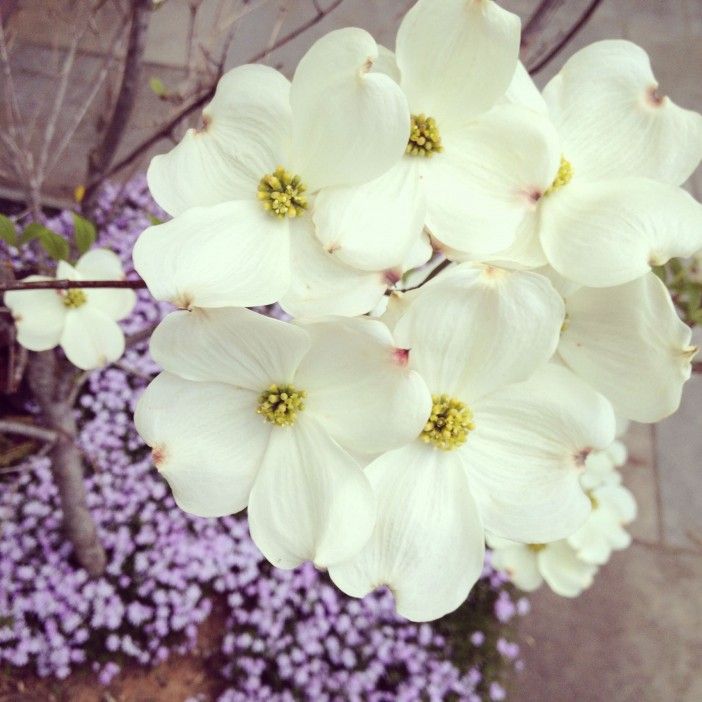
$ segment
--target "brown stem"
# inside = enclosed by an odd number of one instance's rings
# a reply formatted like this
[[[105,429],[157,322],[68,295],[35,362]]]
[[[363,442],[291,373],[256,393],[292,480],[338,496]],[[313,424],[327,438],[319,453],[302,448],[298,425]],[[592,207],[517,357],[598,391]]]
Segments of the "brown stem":
[[[146,288],[146,284],[142,279],[132,280],[72,280],[60,279],[58,280],[34,281],[15,281],[4,283],[0,283],[0,293],[13,290],[32,290],[53,289],[60,290],[77,289],[100,288],[117,288],[140,289]]]
[[[83,476],[82,457],[76,444],[77,428],[72,406],[67,403],[69,388],[67,380],[73,378],[73,370],[60,362],[56,354],[51,351],[32,354],[29,365],[28,380],[35,399],[39,405],[45,426],[56,433],[57,439],[50,452],[53,476],[58,488],[66,535],[73,547],[78,562],[93,577],[101,576],[106,566],[106,554],[99,540],[97,528],[87,505],[87,496]]]
[[[86,206],[94,192],[93,183],[102,181],[107,171],[120,143],[134,106],[140,82],[149,18],[149,0],[132,0],[132,19],[128,38],[124,68],[116,102],[100,144],[90,155],[87,181]]]

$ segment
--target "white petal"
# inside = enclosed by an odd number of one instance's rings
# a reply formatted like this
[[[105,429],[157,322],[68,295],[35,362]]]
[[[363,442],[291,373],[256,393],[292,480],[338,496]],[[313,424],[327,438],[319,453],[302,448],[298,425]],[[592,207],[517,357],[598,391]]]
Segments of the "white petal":
[[[525,379],[537,368],[547,362],[555,349],[564,315],[563,302],[547,279],[535,273],[500,269],[467,263],[445,272],[436,278],[413,299],[406,313],[395,326],[395,339],[399,346],[410,349],[410,365],[422,375],[433,393],[447,393],[469,403],[495,388]]]
[[[509,104],[520,105],[540,114],[548,117],[549,111],[546,103],[541,93],[529,74],[520,60],[517,65],[515,72],[504,96],[502,102]]]
[[[691,345],[691,330],[678,316],[665,286],[654,273],[649,274],[620,286],[609,288],[582,288],[566,299],[568,322],[559,345],[559,354],[574,371],[611,401],[617,414],[639,422],[655,422],[673,413],[679,407],[683,385],[691,373],[691,360],[696,348]]]
[[[552,117],[564,140],[564,155],[572,162],[577,175],[590,178],[644,176],[678,185],[687,180],[702,159],[702,115],[680,108],[658,90],[658,84],[652,72],[649,58],[643,49],[628,41],[612,40],[596,42],[575,53],[566,63],[561,71],[547,86],[544,93]]]
[[[82,278],[88,280],[123,280],[125,277],[119,257],[112,251],[105,249],[92,249],[81,256],[77,262],[75,268]],[[131,312],[136,302],[136,295],[134,291],[129,289],[94,288],[84,291],[91,306],[95,306],[109,317],[115,320],[123,319]]]
[[[190,209],[175,219],[146,229],[137,240],[133,252],[134,265],[156,299],[169,301],[181,308],[265,305],[276,301],[288,289],[290,273],[289,248],[290,244],[289,223],[266,213],[258,202],[241,201]]]
[[[156,202],[170,214],[175,216],[194,206],[207,206],[240,199],[255,199],[258,181],[288,159],[290,149],[292,120],[289,102],[290,84],[280,73],[267,66],[245,65],[231,70],[220,79],[213,101],[203,110],[204,127],[200,130],[189,129],[180,143],[168,153],[153,158],[147,173],[149,188]]]
[[[361,597],[381,585],[388,585],[394,594],[397,612],[408,619],[415,621],[425,621],[438,618],[455,609],[465,600],[481,573],[484,553],[483,530],[458,457],[454,454],[433,450],[417,441],[406,447],[384,454],[365,469],[378,501],[378,520],[371,539],[364,549],[353,559],[330,569],[330,575],[337,586],[349,595]]]
[[[363,454],[377,453],[401,446],[416,438],[421,432],[431,409],[431,396],[422,378],[407,367],[407,357],[403,350],[397,349],[388,328],[379,321],[360,319],[338,319],[301,325],[311,337],[311,349],[302,361],[296,377],[299,385],[307,391],[306,410],[320,422],[335,440],[348,449]]]
[[[539,235],[540,227],[540,219],[539,208],[528,213],[518,228],[514,241],[509,247],[495,254],[490,260],[496,265],[512,268],[527,269],[540,268],[546,264],[547,260],[542,248]],[[448,255],[453,259],[461,260],[463,256]]]
[[[471,2],[464,0],[419,0],[405,16],[398,31],[396,46],[396,59],[401,72],[401,84],[407,95],[413,112],[420,111],[433,116],[442,124],[459,124],[492,107],[504,93],[511,80],[517,65],[520,36],[520,21],[517,16],[501,8],[490,0]]]
[[[563,540],[549,545],[538,554],[539,566],[541,572],[549,587],[557,594],[564,597],[577,597],[584,590],[591,586],[595,575],[598,570],[596,566],[585,563],[578,558],[572,548]]]
[[[547,119],[523,107],[505,105],[497,107],[477,120],[456,131],[442,132],[443,151],[426,160],[422,173],[426,186],[427,208],[427,227],[441,243],[476,258],[483,258],[504,249],[514,241],[518,228],[528,215],[534,212],[541,194],[551,185],[559,167],[561,150],[559,137]]]
[[[493,549],[491,557],[491,563],[494,568],[507,572],[512,582],[520,589],[530,592],[539,588],[543,584],[543,579],[538,568],[537,555],[534,551],[530,550],[526,544],[522,544],[510,542],[511,545]]]
[[[292,282],[287,292],[282,296],[280,303],[284,310],[293,316],[310,318],[331,315],[355,316],[364,314],[373,309],[384,295],[388,284],[385,273],[362,271],[348,266],[326,251],[314,234],[307,218],[291,221],[291,250]]]
[[[246,309],[238,308],[203,309],[197,308],[191,311],[174,311],[158,325],[151,338],[150,347],[151,356],[166,370],[193,381],[215,381],[233,385],[260,393],[271,384],[292,382],[301,360],[309,349],[310,341],[306,332],[288,323],[269,318]]]
[[[187,381],[169,373],[161,373],[148,387],[137,404],[135,419],[137,430],[152,449],[156,467],[170,485],[176,502],[184,511],[204,517],[217,517],[235,513],[246,507],[251,488],[265,451],[272,426],[256,413],[258,398],[256,393],[221,383]]]
[[[102,367],[119,359],[124,352],[125,340],[123,333],[117,322],[98,310],[93,309],[87,304],[76,309],[69,310],[66,316],[60,343],[69,361],[79,368],[86,370]]]
[[[280,72],[270,67],[257,64],[248,64],[229,70],[219,81],[213,100],[203,111],[207,132],[234,157],[243,169],[256,180],[271,170],[289,155],[292,137],[292,114],[290,104],[290,83]]]
[[[224,150],[207,132],[200,132],[189,128],[182,139],[169,153],[153,156],[147,171],[147,180],[151,194],[158,205],[170,215],[177,216],[192,207],[215,205],[233,200],[252,199],[256,198],[257,180],[243,169],[242,165],[229,155]]]
[[[27,290],[9,291],[4,294],[4,305],[10,309],[15,323],[18,343],[29,350],[36,351],[41,351],[53,348],[59,344],[64,325],[67,309],[63,304],[61,294],[54,290]],[[45,276],[32,275],[24,278],[23,282],[45,281],[53,279]]]
[[[315,201],[314,214],[317,235],[327,251],[333,253],[340,261],[363,270],[375,271],[393,268],[401,265],[422,234],[426,212],[426,205],[416,159],[405,158],[378,179],[360,185],[326,189],[321,192]]]
[[[541,543],[560,539],[577,529],[585,520],[590,510],[590,503],[578,481],[589,450],[606,448],[614,438],[615,420],[610,404],[565,368],[551,364],[533,375],[528,381],[499,390],[472,406],[475,427],[460,450],[468,464],[469,480],[486,527],[497,535],[524,542]]]
[[[346,28],[330,32],[314,43],[298,64],[292,83],[291,96],[294,124],[294,166],[312,190],[324,187],[365,182],[381,175],[397,162],[404,152],[408,140],[410,119],[406,98],[396,82],[383,73],[370,71],[380,51],[372,36],[359,28]]]
[[[303,414],[292,427],[273,429],[261,469],[250,496],[248,516],[252,538],[267,559],[277,567],[292,568],[306,560],[311,560],[319,567],[326,567],[350,558],[361,549],[370,536],[375,520],[375,502],[371,487],[360,466],[337,444],[332,440],[318,422]]]
[[[653,265],[661,265],[673,257],[687,257],[702,248],[702,206],[684,191],[674,186],[640,178],[629,178],[594,183],[575,181],[543,199],[541,218],[541,242],[551,265],[564,276],[583,285],[605,287],[625,283],[647,273]]]

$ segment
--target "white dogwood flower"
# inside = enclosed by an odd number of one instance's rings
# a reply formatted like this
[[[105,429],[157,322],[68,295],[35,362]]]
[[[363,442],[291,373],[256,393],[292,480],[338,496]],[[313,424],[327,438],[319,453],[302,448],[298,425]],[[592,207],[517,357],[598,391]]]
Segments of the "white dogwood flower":
[[[133,290],[110,288],[72,289],[65,290],[48,289],[7,291],[4,296],[4,303],[11,311],[16,325],[18,342],[31,351],[42,351],[60,346],[71,363],[84,370],[101,367],[120,358],[124,352],[125,342],[124,334],[116,321],[128,316],[137,299]],[[104,249],[94,249],[84,254],[74,266],[65,261],[58,261],[56,279],[81,280],[122,280],[124,275],[119,258],[111,251]],[[50,277],[35,275],[26,277],[25,281],[54,280]]]
[[[564,540],[547,543],[520,543],[487,534],[487,544],[492,548],[491,563],[495,568],[506,572],[516,587],[528,592],[536,591],[545,581],[554,592],[561,596],[571,598],[579,596],[583,591],[591,586],[598,569],[597,565],[585,562],[578,557],[575,550]]]
[[[625,464],[628,456],[628,451],[623,441],[616,439],[606,450],[592,451],[587,457],[585,464],[585,470],[580,477],[581,486],[586,490],[591,490],[602,485],[621,484],[621,475],[617,469]],[[616,436],[621,436],[619,430]]]
[[[235,513],[247,507],[251,536],[264,555],[277,567],[291,568],[308,559],[323,568],[353,556],[369,538],[375,521],[375,499],[357,458],[400,446],[419,434],[432,401],[420,376],[407,366],[407,352],[396,347],[386,326],[370,319],[337,319],[302,324],[277,321],[245,309],[227,308],[174,312],[163,321],[152,337],[151,354],[166,369],[148,387],[138,404],[135,419],[139,433],[153,449],[154,462],[171,486],[176,503],[187,512],[210,517]]]
[[[636,501],[630,491],[620,484],[611,483],[601,485],[588,492],[592,505],[592,511],[586,522],[567,538],[568,543],[574,548],[580,560],[597,565],[602,565],[608,561],[613,550],[623,550],[631,544],[631,535],[623,528],[635,519],[637,511]]]
[[[521,221],[533,207],[531,192],[549,187],[559,166],[560,144],[552,125],[542,115],[519,106],[499,104],[516,68],[521,24],[517,16],[500,8],[490,0],[469,3],[464,0],[419,0],[403,19],[396,38],[396,65],[390,53],[382,67],[395,77],[407,96],[413,118],[405,157],[388,172],[365,184],[327,189],[316,200],[314,214],[318,237],[339,260],[368,271],[390,267],[400,263],[426,226],[438,243],[475,260],[509,246]]]
[[[590,287],[605,287],[626,284],[674,257],[685,257],[702,248],[702,206],[678,186],[690,176],[702,158],[702,115],[683,109],[661,94],[645,50],[627,41],[601,41],[584,48],[571,57],[543,91],[544,105],[562,140],[561,166],[555,179],[546,190],[533,190],[534,210],[521,229],[514,245],[495,259],[534,267],[548,262],[564,277]],[[533,108],[537,99],[527,76],[517,72],[510,98]]]
[[[368,32],[350,28],[331,32],[316,42],[299,62],[292,83],[271,67],[246,64],[223,75],[212,102],[203,110],[203,128],[189,130],[181,142],[167,154],[155,157],[148,170],[148,183],[155,200],[175,219],[145,230],[134,248],[135,266],[156,298],[170,301],[182,308],[261,305],[292,297],[291,306],[312,287],[345,288],[341,314],[365,313],[369,290],[385,292],[383,271],[359,272],[325,254],[314,238],[310,209],[314,194],[323,188],[361,183],[381,175],[401,157],[409,134],[409,114],[406,99],[391,77],[372,71],[379,49]],[[297,286],[290,292],[291,268]]]
[[[565,537],[585,521],[591,506],[578,481],[588,451],[608,446],[614,438],[614,417],[609,403],[563,367],[545,365],[556,347],[563,316],[562,300],[545,277],[533,273],[502,270],[487,266],[464,264],[436,278],[415,296],[393,330],[398,345],[410,349],[409,366],[421,374],[433,395],[433,405],[420,436],[410,444],[380,456],[365,469],[378,501],[378,521],[370,541],[356,557],[329,570],[333,581],[346,593],[360,597],[384,583],[394,591],[398,613],[412,620],[431,620],[453,610],[463,601],[482,570],[484,527],[505,537],[542,542]]]
[[[667,289],[660,279],[652,272],[622,285],[604,288],[579,287],[561,278],[551,270],[545,268],[539,270],[548,276],[564,297],[566,314],[558,347],[558,355],[573,371],[610,400],[617,416],[641,422],[655,422],[673,413],[680,404],[683,386],[691,374],[691,362],[698,348],[691,344],[691,330],[678,316]]]

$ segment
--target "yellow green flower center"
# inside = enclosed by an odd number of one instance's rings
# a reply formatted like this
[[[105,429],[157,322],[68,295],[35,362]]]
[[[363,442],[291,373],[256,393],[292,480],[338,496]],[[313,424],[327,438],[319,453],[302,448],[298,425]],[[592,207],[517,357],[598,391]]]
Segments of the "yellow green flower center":
[[[591,506],[593,510],[598,508],[599,504],[599,502],[592,491],[589,491],[587,494],[589,499],[591,503]]]
[[[542,543],[529,543],[531,544],[527,544],[527,548],[531,551],[535,553],[537,553],[543,550],[546,546],[546,544]]]
[[[431,157],[435,153],[443,151],[440,134],[436,122],[433,117],[428,117],[423,114],[411,115],[411,128],[409,140],[406,149],[407,154],[413,156]]]
[[[271,384],[260,394],[257,413],[263,416],[266,421],[279,426],[291,426],[296,420],[298,412],[304,410],[305,392],[297,389],[291,385],[283,385]]]
[[[430,443],[439,449],[447,451],[456,449],[466,442],[469,433],[474,429],[473,415],[469,408],[462,402],[446,395],[433,395],[432,400],[432,409],[429,417],[420,436],[421,440],[426,443]]]
[[[573,174],[573,169],[572,164],[562,156],[559,169],[553,182],[549,188],[544,192],[544,196],[547,196],[557,191],[566,185],[572,180]]]
[[[280,166],[274,172],[261,178],[258,188],[257,196],[262,202],[264,209],[279,218],[293,218],[302,215],[307,208],[307,198],[305,194],[306,188],[299,176],[291,173]]]
[[[62,296],[62,300],[65,307],[73,309],[79,308],[87,302],[87,294],[81,289],[74,288],[66,291]]]

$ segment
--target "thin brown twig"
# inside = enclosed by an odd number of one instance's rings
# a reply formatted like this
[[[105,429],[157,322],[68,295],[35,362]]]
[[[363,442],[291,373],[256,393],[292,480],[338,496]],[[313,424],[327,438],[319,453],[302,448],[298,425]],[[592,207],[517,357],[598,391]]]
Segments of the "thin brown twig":
[[[56,432],[44,428],[18,421],[0,420],[0,433],[4,433],[16,435],[38,440],[49,443],[53,443],[57,440],[58,436]]]
[[[579,18],[552,48],[547,52],[545,56],[532,65],[527,67],[530,74],[535,74],[539,72],[549,64],[578,33],[587,23],[601,4],[602,0],[592,0],[587,8]]]
[[[0,293],[15,290],[45,290],[49,289],[59,290],[101,288],[118,288],[139,289],[146,288],[146,283],[140,279],[118,280],[78,280],[56,279],[58,280],[34,281],[14,281],[6,283],[0,283]]]

